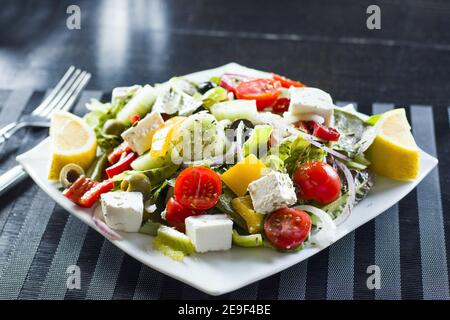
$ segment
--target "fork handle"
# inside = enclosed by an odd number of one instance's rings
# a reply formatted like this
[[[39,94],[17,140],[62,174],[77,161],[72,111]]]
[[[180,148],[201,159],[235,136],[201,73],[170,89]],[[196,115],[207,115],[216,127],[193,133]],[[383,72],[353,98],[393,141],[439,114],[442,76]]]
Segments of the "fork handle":
[[[28,176],[27,174],[21,165],[16,165],[16,166],[2,174],[0,177],[0,195],[1,195],[18,183],[23,180]]]
[[[28,126],[35,127],[49,127],[50,123],[47,121],[37,121],[30,123],[31,122],[25,123],[27,122],[15,122],[11,123],[4,127],[0,129],[0,145],[5,142],[11,137],[20,129]]]
[[[18,124],[17,122],[13,122],[1,128],[0,129],[0,144],[1,144],[11,137],[11,135],[18,129],[16,129]]]

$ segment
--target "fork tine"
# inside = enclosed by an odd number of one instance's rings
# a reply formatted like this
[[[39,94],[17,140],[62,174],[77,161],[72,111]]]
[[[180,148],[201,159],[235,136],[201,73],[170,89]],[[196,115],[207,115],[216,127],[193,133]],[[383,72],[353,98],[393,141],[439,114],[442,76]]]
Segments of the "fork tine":
[[[45,116],[49,118],[53,112],[61,110],[66,106],[68,102],[73,96],[75,99],[78,94],[75,96],[76,93],[78,88],[85,82],[85,78],[91,76],[85,71],[83,71],[67,92],[61,99],[59,103],[47,114]]]
[[[59,102],[64,96],[66,94],[73,84],[77,79],[81,72],[81,70],[80,69],[76,69],[72,76],[70,78],[64,85],[62,89],[60,90],[56,96],[38,115],[44,117],[48,115],[59,103]]]
[[[57,94],[60,91],[64,84],[75,69],[75,68],[72,64],[54,88],[50,93],[36,108],[32,113],[32,114],[37,115],[44,110],[46,106],[50,103]]]
[[[81,92],[85,87],[89,81],[91,77],[91,73],[87,73],[83,80],[81,82],[75,90],[74,92],[67,102],[61,109],[63,111],[68,111],[73,105]],[[50,113],[49,117],[51,115]]]

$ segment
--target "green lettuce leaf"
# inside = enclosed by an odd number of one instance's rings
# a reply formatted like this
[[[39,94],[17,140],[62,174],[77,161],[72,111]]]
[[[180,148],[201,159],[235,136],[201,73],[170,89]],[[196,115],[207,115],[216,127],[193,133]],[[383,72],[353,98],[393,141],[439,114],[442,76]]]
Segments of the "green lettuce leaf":
[[[90,112],[85,115],[84,118],[85,122],[93,129],[96,135],[97,141],[98,146],[104,151],[108,151],[119,145],[121,143],[122,139],[118,136],[106,134],[103,131],[103,127],[105,122],[110,119],[114,119],[119,111],[123,108],[128,98],[126,99],[116,99],[115,104],[107,103],[102,103],[96,99],[92,99],[86,106]]]
[[[318,160],[323,161],[326,155],[326,152],[319,148],[312,145],[307,141],[303,138],[299,136],[295,140],[285,139],[280,145],[275,148],[271,150],[270,154],[274,154],[278,156],[284,163],[286,170],[288,174],[292,174],[294,170],[299,166],[297,165],[313,160]]]
[[[353,176],[355,181],[355,205],[363,199],[369,192],[372,187],[374,182],[374,178],[372,174],[367,170],[351,170]],[[334,219],[338,217],[342,212],[344,208],[346,202],[349,196],[348,188],[345,184],[342,189],[342,196],[337,199],[333,202],[321,208],[330,215]],[[342,181],[345,181],[345,178],[341,177]]]
[[[334,128],[338,130],[340,134],[340,137],[338,141],[332,145],[332,148],[337,151],[345,153],[351,158],[355,157],[356,155],[361,154],[369,147],[375,138],[376,134],[376,129],[355,113],[336,108],[334,110]]]
[[[270,154],[261,159],[266,167],[271,168],[269,169],[275,170],[281,172],[285,172],[285,169],[284,162],[280,157],[273,154]]]

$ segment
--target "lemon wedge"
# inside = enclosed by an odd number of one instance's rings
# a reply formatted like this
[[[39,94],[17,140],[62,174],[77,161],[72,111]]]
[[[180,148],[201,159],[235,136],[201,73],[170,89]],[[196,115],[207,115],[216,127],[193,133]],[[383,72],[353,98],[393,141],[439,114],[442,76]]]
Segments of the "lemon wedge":
[[[376,128],[378,133],[374,141],[366,153],[367,157],[371,162],[371,170],[378,174],[392,179],[404,181],[413,179],[417,177],[419,169],[419,149],[411,132],[411,128],[406,117],[405,109],[401,108],[389,111],[383,114],[376,124]]]
[[[95,133],[81,118],[68,112],[56,112],[52,115],[50,127],[51,153],[52,151],[50,166],[48,176],[48,180],[58,180],[61,169],[67,164],[72,163],[80,166],[86,171],[95,158],[97,145]]]

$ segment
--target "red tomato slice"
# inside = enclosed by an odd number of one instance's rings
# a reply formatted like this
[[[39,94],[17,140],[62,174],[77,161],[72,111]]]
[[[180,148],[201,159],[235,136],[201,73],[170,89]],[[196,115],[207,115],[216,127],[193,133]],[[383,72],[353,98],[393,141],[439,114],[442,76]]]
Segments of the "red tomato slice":
[[[166,215],[165,217],[167,222],[170,226],[175,227],[178,231],[183,232],[185,231],[185,219],[190,216],[193,216],[207,213],[203,211],[191,209],[183,206],[176,200],[172,196],[166,204]]]
[[[340,134],[336,129],[329,127],[327,127],[316,122],[314,122],[313,127],[313,135],[320,139],[328,141],[336,141],[340,138]]]
[[[332,202],[340,196],[341,188],[341,181],[339,175],[333,167],[324,162],[314,160],[300,165],[295,171],[293,175],[293,180],[298,188],[298,196],[305,200],[313,200],[324,205]]]
[[[235,89],[238,84],[243,81],[247,81],[253,79],[249,77],[244,75],[242,75],[229,73],[225,73],[220,79],[220,81],[219,85],[224,88],[228,91],[235,93]]]
[[[209,168],[201,167],[191,167],[182,171],[176,179],[174,190],[174,197],[183,207],[199,210],[206,210],[212,208],[217,202],[222,192],[221,180],[218,174]]]
[[[272,79],[267,79],[263,78],[261,79],[256,79],[248,81],[241,82],[237,85],[235,94],[238,99],[256,100],[257,107],[260,111],[274,104],[280,94],[281,83]]]
[[[281,250],[286,250],[295,249],[305,241],[309,234],[311,229],[311,218],[306,212],[299,209],[289,208],[282,208],[270,214],[269,217],[265,220],[264,227],[265,234],[270,242],[277,248]]]
[[[302,87],[306,86],[302,83],[298,81],[295,81],[280,75],[274,74],[273,75],[273,79],[276,80],[280,81],[281,85],[285,88],[290,88],[291,86],[298,87]]]

